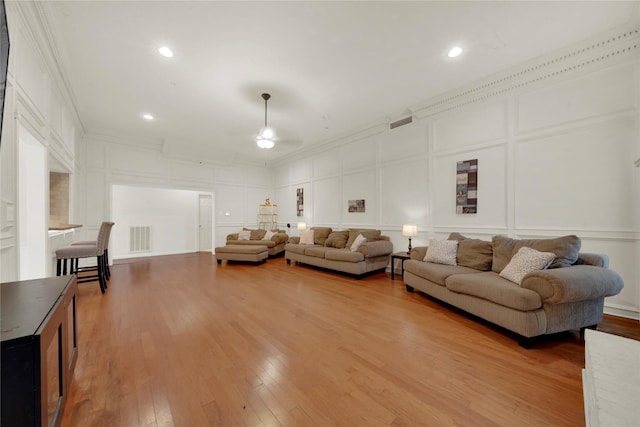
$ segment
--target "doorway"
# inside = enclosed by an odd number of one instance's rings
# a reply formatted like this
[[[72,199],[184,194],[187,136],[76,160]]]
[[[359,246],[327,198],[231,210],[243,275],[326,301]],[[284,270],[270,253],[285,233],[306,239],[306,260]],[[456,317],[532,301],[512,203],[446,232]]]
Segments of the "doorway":
[[[199,251],[207,251],[212,250],[213,246],[212,244],[213,240],[212,236],[213,234],[213,201],[211,195],[199,194]]]

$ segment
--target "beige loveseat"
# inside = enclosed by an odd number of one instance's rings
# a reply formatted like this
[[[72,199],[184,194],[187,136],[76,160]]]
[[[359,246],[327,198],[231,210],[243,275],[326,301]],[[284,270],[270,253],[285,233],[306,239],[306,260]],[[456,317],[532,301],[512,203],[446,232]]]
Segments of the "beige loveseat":
[[[226,241],[226,245],[262,245],[267,247],[269,257],[281,254],[284,250],[285,245],[289,238],[289,237],[284,231],[276,229],[270,231],[275,233],[271,238],[266,240],[264,239],[267,232],[267,230],[261,229],[253,229],[243,228],[244,231],[250,231],[250,236],[249,240],[239,240],[239,233],[234,233],[227,235]]]
[[[393,246],[388,237],[380,235],[380,230],[366,229],[352,229],[334,232],[330,227],[311,227],[314,232],[314,244],[300,244],[300,237],[292,237],[285,247],[285,259],[289,265],[292,261],[297,263],[306,264],[354,275],[359,278],[368,273],[385,270],[389,262],[390,255],[393,251]],[[368,240],[354,251],[351,250],[352,245],[359,234]]]
[[[568,236],[552,239],[517,240],[502,236],[494,236],[491,242],[468,238],[453,232],[448,239],[458,241],[456,265],[447,265],[423,261],[429,247],[415,247],[411,253],[411,259],[404,262],[404,280],[407,291],[418,290],[422,292],[518,334],[520,345],[528,349],[532,346],[534,337],[575,329],[594,328],[602,320],[604,298],[618,294],[623,289],[623,281],[617,273],[608,269],[609,259],[606,255],[580,253],[581,241],[577,236]],[[551,252],[556,255],[549,268],[530,272],[524,275],[519,284],[510,281],[500,275],[523,245],[541,252]]]

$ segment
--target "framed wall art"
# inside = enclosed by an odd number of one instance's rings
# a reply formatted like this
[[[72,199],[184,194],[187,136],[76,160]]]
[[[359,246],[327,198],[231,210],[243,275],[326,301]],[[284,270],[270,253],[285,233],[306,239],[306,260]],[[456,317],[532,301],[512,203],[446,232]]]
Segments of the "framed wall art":
[[[477,209],[478,169],[478,162],[477,158],[472,160],[469,160],[457,162],[456,177],[456,214],[477,214]]]
[[[296,191],[296,200],[297,212],[297,216],[300,217],[304,216],[304,194],[303,188],[297,188]]]
[[[353,213],[364,213],[365,211],[365,200],[363,199],[358,199],[356,200],[349,200],[348,203],[348,212]]]

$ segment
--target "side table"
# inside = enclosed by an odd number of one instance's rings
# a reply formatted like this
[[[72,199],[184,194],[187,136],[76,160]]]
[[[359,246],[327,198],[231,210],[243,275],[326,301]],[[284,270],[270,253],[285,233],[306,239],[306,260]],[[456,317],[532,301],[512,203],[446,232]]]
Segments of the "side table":
[[[410,255],[405,251],[401,252],[395,252],[391,254],[391,279],[394,280],[395,278],[395,262],[396,258],[401,260],[401,265],[402,277],[404,273],[404,261],[410,259]]]

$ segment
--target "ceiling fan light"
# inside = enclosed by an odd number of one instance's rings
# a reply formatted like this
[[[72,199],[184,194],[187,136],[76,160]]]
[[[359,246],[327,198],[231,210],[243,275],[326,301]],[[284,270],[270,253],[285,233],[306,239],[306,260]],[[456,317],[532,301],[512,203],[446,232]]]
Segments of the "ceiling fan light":
[[[275,144],[274,143],[272,140],[258,137],[256,142],[257,142],[258,147],[265,149],[269,149],[273,148]]]
[[[261,138],[269,140],[273,139],[275,136],[275,132],[273,128],[266,126],[262,128],[261,127],[259,134]]]

